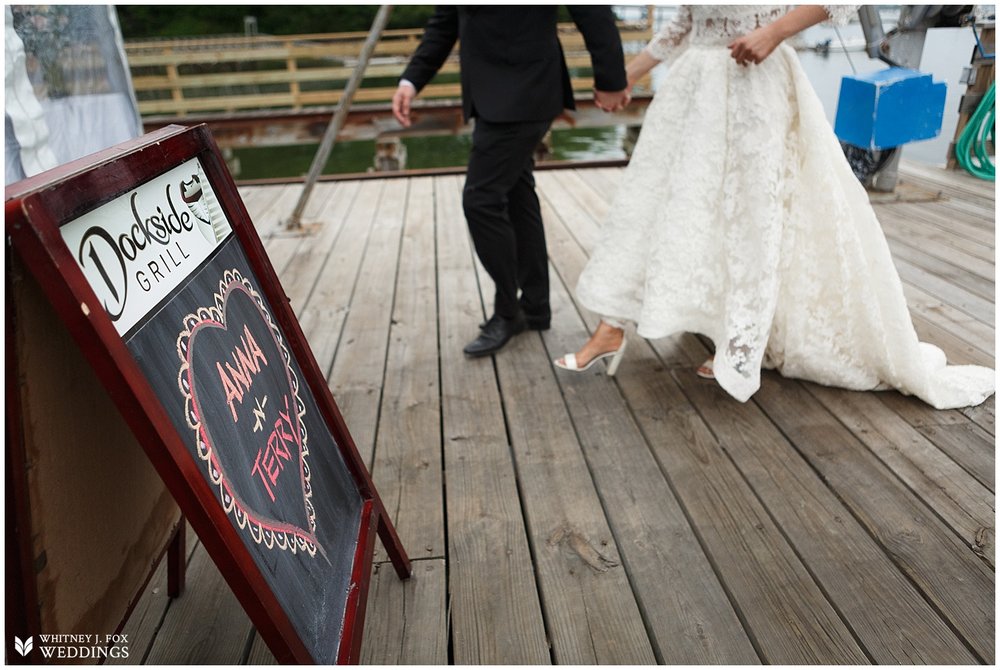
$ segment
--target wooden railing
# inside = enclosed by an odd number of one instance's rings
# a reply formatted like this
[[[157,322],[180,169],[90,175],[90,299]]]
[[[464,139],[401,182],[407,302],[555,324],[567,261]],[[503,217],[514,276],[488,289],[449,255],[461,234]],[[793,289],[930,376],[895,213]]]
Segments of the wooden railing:
[[[127,42],[125,46],[141,114],[145,117],[161,115],[174,117],[209,112],[232,112],[250,110],[300,110],[337,104],[359,54],[366,33],[337,33],[282,36],[266,36]],[[422,29],[385,30],[366,71],[364,81],[354,98],[359,103],[390,101],[407,60],[419,44]],[[590,62],[581,34],[571,25],[560,25],[560,38],[569,68],[581,75],[571,78],[574,91],[587,92],[591,89]],[[459,99],[457,47],[434,81],[421,92],[421,99]],[[651,38],[651,28],[644,23],[624,23],[619,26],[626,51],[635,51]]]

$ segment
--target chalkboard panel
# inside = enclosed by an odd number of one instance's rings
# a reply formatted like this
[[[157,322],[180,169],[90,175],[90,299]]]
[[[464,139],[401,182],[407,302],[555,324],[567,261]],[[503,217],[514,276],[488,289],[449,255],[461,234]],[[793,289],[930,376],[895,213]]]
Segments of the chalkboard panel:
[[[287,348],[236,241],[230,236],[205,266],[126,342],[180,434],[190,436],[187,444],[218,499],[240,531],[240,536],[317,663],[335,662],[359,528],[362,499],[313,400],[299,382],[303,374]],[[338,629],[329,630],[331,622],[338,622]]]
[[[380,534],[401,577],[409,575],[409,564],[319,371],[206,129],[173,127],[82,166],[37,179],[7,194],[7,229],[104,382],[165,481],[279,661],[328,663],[357,661],[375,529]]]

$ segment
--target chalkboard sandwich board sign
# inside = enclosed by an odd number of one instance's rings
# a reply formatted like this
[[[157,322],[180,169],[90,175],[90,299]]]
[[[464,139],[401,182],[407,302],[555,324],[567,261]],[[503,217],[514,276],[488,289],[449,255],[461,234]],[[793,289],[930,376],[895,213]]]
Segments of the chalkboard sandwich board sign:
[[[358,661],[375,536],[379,534],[400,578],[410,576],[409,562],[212,139],[205,127],[171,127],[11,186],[6,191],[6,229],[14,249],[34,275],[278,661],[322,664]]]

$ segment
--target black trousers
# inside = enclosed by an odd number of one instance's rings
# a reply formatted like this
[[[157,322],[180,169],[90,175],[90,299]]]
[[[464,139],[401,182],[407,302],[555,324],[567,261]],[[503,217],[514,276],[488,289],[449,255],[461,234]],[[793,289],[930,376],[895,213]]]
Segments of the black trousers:
[[[520,309],[529,317],[547,319],[550,315],[547,251],[539,203],[535,190],[533,152],[552,122],[493,123],[477,117],[473,133],[473,142],[463,194],[463,208],[478,257],[496,285],[494,312],[506,318],[514,318]]]

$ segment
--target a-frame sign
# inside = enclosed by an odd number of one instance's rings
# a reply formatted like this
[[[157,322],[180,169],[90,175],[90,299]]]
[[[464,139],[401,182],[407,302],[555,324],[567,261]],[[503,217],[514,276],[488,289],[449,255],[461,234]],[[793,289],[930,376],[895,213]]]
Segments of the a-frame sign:
[[[173,126],[13,185],[6,190],[5,224],[13,249],[33,275],[108,392],[279,663],[354,663],[358,662],[375,537],[378,533],[400,578],[410,576],[409,562],[208,129]]]

